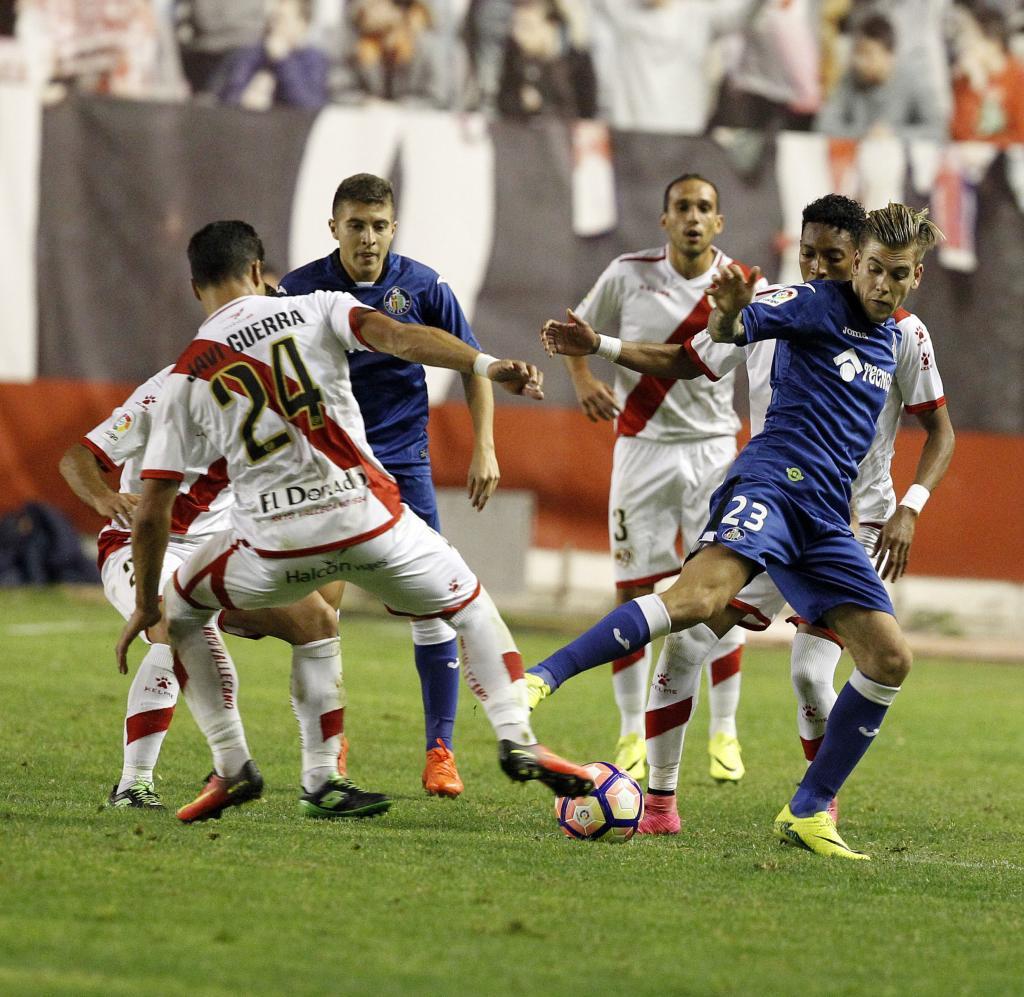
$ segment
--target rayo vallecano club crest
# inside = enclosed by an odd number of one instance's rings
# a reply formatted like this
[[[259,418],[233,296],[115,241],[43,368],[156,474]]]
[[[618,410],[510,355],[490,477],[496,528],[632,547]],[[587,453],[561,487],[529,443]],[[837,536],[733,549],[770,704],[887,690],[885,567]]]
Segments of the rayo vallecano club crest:
[[[410,311],[412,304],[412,296],[406,291],[397,285],[390,288],[386,293],[383,300],[383,304],[386,311],[393,315],[404,315]]]

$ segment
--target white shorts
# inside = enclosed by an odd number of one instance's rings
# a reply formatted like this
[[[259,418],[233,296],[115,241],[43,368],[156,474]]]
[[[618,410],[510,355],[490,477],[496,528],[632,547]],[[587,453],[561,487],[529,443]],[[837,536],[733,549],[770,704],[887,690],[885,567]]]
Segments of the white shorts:
[[[105,596],[112,606],[127,620],[136,608],[135,572],[132,557],[132,548],[130,542],[111,550],[102,563],[101,578]],[[173,573],[194,553],[203,546],[207,538],[188,539],[172,536],[165,553],[161,569],[160,582],[161,592]]]
[[[174,573],[173,583],[178,595],[195,609],[215,612],[221,609],[253,609],[290,604],[333,580],[349,582],[378,596],[393,613],[421,618],[450,617],[471,602],[480,591],[480,583],[455,548],[404,506],[402,516],[391,529],[365,542],[351,547],[303,557],[262,557],[231,530],[211,538]]]
[[[770,577],[767,572],[761,572],[740,591],[729,604],[734,608],[744,610],[746,614],[737,625],[753,631],[764,631],[784,608],[787,601]],[[880,531],[877,527],[862,524],[855,535],[870,557]],[[797,616],[790,616],[787,621],[796,624],[809,622]]]
[[[718,436],[689,442],[660,443],[629,437],[619,437],[615,444],[609,504],[609,534],[616,588],[650,584],[680,572],[680,560],[676,547],[676,536],[682,534],[684,550],[695,544],[708,519],[710,496],[722,482],[737,452],[734,437]]]

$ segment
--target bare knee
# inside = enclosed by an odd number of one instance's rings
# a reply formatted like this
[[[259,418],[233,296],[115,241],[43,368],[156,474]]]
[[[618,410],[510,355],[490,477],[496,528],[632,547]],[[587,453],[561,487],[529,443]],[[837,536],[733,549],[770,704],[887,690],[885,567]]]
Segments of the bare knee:
[[[912,663],[912,653],[905,640],[873,650],[863,661],[856,662],[858,669],[867,677],[883,685],[899,688],[909,674]]]
[[[705,623],[719,615],[728,605],[730,594],[723,592],[718,586],[689,586],[669,589],[662,597],[670,616],[673,631],[685,629],[700,623]]]
[[[338,618],[336,610],[321,598],[315,606],[303,607],[303,612],[297,615],[290,621],[289,634],[285,639],[293,645],[302,645],[336,637],[338,633]]]

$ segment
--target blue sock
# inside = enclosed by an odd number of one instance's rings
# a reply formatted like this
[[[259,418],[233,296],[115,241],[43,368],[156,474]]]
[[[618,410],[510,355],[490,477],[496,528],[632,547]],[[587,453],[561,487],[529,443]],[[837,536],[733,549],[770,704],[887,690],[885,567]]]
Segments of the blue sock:
[[[795,817],[806,817],[825,809],[873,742],[889,707],[873,701],[854,688],[854,678],[842,688],[828,717],[822,743],[789,806]],[[862,685],[870,681],[856,673]],[[889,687],[875,686],[883,690]]]
[[[451,663],[458,661],[458,641],[453,639],[442,643],[426,645],[414,645],[415,663],[420,679],[425,722],[426,750],[436,748],[438,738],[451,750],[459,691],[460,673],[458,667],[451,667]]]
[[[582,672],[622,657],[641,648],[656,637],[668,633],[668,614],[664,614],[664,629],[652,634],[647,618],[635,599],[618,607],[575,640],[528,671],[538,675],[554,690],[568,679]],[[658,596],[644,596],[643,599],[658,599]]]

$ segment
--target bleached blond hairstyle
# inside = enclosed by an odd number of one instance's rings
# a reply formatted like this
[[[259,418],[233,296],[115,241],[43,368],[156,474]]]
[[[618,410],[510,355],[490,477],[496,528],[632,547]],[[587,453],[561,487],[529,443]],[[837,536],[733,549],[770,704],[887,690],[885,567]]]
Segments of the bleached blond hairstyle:
[[[886,207],[870,211],[860,235],[860,244],[864,245],[867,240],[874,240],[889,249],[903,249],[911,247],[915,249],[916,260],[920,262],[928,251],[935,247],[938,241],[945,238],[940,229],[927,217],[929,209],[915,209],[899,202],[890,202]]]

